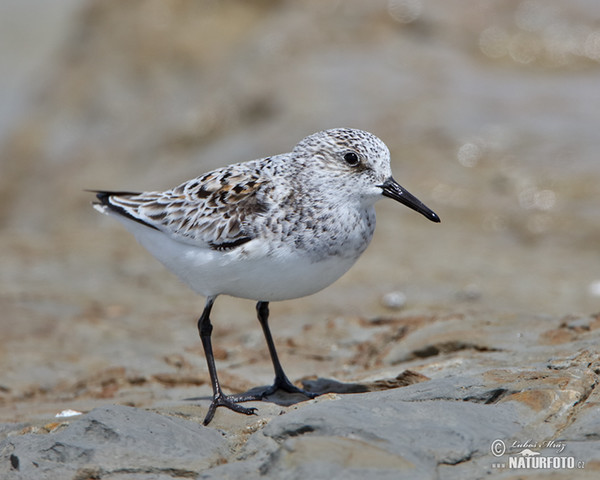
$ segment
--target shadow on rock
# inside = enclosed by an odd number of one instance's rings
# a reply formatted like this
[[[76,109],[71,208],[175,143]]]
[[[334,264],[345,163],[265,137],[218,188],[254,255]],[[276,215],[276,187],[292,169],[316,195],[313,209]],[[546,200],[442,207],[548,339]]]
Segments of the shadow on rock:
[[[405,370],[394,378],[373,380],[372,382],[362,382],[358,383],[350,382],[341,382],[337,380],[328,378],[319,378],[302,380],[303,388],[309,392],[319,395],[323,395],[331,393],[338,394],[349,394],[362,393],[387,390],[406,386],[422,382],[429,380],[429,378],[416,372],[409,370]],[[263,398],[262,401],[273,403],[282,406],[290,406],[307,400],[307,396],[297,393],[290,393],[280,390]],[[234,398],[239,398],[247,396],[258,395],[269,387],[263,386],[257,386],[245,392],[233,395]],[[207,396],[184,399],[187,401],[210,401],[212,397]]]

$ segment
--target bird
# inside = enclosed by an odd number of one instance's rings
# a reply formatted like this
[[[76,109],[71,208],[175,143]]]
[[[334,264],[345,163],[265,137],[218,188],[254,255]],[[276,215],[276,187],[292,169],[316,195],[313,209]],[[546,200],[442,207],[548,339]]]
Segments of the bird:
[[[144,192],[89,190],[96,194],[95,209],[120,221],[150,253],[194,291],[207,299],[197,325],[206,360],[212,388],[212,400],[202,424],[209,425],[219,406],[247,415],[256,414],[256,408],[242,406],[243,402],[261,400],[279,390],[314,398],[316,394],[297,387],[288,379],[279,360],[269,325],[269,302],[293,299],[311,295],[327,287],[344,274],[367,248],[375,229],[375,203],[385,197],[395,200],[435,222],[440,223],[438,215],[400,185],[392,176],[389,150],[382,140],[367,131],[349,128],[335,128],[314,133],[301,140],[290,152],[226,166],[189,180],[169,190]],[[273,385],[259,392],[234,395],[225,394],[219,382],[212,346],[211,308],[220,294],[256,301],[257,317],[264,334],[275,373]]]

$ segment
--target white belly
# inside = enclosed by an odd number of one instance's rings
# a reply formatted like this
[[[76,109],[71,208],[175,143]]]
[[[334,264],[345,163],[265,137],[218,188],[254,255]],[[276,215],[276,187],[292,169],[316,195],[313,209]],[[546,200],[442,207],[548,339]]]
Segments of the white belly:
[[[251,241],[231,251],[219,251],[176,242],[160,232],[127,222],[127,226],[146,249],[195,291],[205,296],[213,296],[221,294],[260,301],[273,301],[297,298],[316,293],[331,284],[345,273],[355,262],[359,255],[348,258],[330,257],[317,261],[311,260],[306,254],[285,246],[267,252],[267,247],[258,240]]]

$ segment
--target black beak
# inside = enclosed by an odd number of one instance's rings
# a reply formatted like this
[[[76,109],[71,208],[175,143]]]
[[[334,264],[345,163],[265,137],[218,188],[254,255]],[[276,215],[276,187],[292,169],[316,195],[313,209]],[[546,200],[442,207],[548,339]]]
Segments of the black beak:
[[[391,177],[385,183],[379,186],[383,191],[383,195],[393,199],[422,214],[430,220],[439,224],[440,219],[436,213],[435,213],[414,196],[407,191],[402,187]]]

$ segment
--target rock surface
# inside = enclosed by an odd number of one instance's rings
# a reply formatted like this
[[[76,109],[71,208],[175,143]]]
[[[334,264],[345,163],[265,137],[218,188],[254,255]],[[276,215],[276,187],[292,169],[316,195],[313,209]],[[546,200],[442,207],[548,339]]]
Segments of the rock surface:
[[[326,393],[309,402],[279,393],[267,402],[255,402],[259,416],[246,417],[220,408],[211,426],[201,427],[208,399],[179,400],[143,409],[116,405],[95,408],[85,415],[66,420],[40,419],[35,425],[3,424],[0,448],[0,478],[148,479],[153,478],[256,478],[289,479],[307,476],[314,478],[479,478],[490,474],[502,478],[537,478],[538,470],[508,468],[508,457],[518,458],[527,445],[542,456],[572,458],[574,469],[546,469],[574,478],[595,478],[600,472],[600,430],[597,382],[600,375],[600,357],[596,348],[600,339],[600,318],[508,317],[488,312],[473,313],[433,318],[414,325],[414,318],[390,318],[378,327],[363,321],[363,330],[379,329],[378,335],[391,336],[399,327],[413,322],[413,328],[387,353],[381,351],[381,360],[374,358],[379,368],[370,371],[368,378],[345,383],[321,378],[305,381],[305,386],[315,391],[361,392],[365,393]],[[492,452],[494,442],[503,441],[507,452],[496,457]],[[409,368],[394,381],[388,374],[401,368]],[[494,347],[481,341],[485,338],[494,339]],[[401,361],[393,352],[404,348]]]
[[[21,478],[108,478],[120,475],[127,477],[136,474],[154,474],[165,477],[188,477],[223,460],[222,454],[227,452],[225,439],[217,431],[204,428],[196,423],[135,408],[116,405],[94,409],[88,414],[69,422],[53,424],[51,431],[46,434],[30,433],[13,437],[3,451],[13,472]],[[4,474],[8,475],[8,471],[4,468]]]

